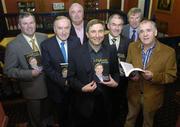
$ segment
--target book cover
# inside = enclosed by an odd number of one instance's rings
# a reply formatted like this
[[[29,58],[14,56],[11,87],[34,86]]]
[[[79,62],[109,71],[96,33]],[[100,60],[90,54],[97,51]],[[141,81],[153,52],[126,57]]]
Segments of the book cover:
[[[120,62],[121,65],[124,71],[126,77],[130,77],[129,76],[132,72],[137,71],[144,72],[144,70],[140,68],[134,68],[132,64],[125,62]]]
[[[110,80],[109,75],[109,63],[108,59],[95,59],[94,61],[93,59],[94,70],[95,72],[94,77],[94,81],[99,82],[105,81],[109,81]]]
[[[62,76],[63,78],[67,78],[68,68],[68,63],[60,63],[61,71]]]
[[[25,55],[25,58],[28,64],[30,69],[35,69],[41,71],[42,71],[41,56],[39,51],[34,51],[36,52],[32,52]]]

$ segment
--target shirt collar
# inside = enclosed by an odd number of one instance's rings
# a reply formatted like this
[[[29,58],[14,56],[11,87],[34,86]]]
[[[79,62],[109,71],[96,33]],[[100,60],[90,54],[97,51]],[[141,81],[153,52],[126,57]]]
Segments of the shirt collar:
[[[115,38],[118,43],[120,40],[120,35],[116,37],[113,37],[109,32],[109,35],[110,45],[114,43],[111,42],[113,41],[111,40]]]
[[[130,26],[130,32],[132,33],[134,29],[137,33],[137,28],[135,28],[135,29]]]
[[[62,44],[60,43],[64,42],[66,46],[67,43],[67,40],[63,41],[56,36],[56,38],[59,44]]]
[[[156,43],[154,42],[152,46],[146,50],[152,50],[154,47],[155,49]],[[144,46],[145,45],[141,44],[141,48],[144,52]]]
[[[88,42],[88,50],[91,54],[91,52],[95,52],[96,54],[96,51],[92,48],[90,44],[89,43],[91,42]],[[98,52],[102,50],[103,46],[103,44],[101,44],[101,46]]]
[[[80,30],[80,29],[84,29],[84,20],[80,25],[76,25],[72,23],[72,25],[73,25],[75,29]]]
[[[30,40],[34,39],[36,42],[36,38],[34,34],[32,38],[24,34],[23,35],[23,36],[29,44]]]

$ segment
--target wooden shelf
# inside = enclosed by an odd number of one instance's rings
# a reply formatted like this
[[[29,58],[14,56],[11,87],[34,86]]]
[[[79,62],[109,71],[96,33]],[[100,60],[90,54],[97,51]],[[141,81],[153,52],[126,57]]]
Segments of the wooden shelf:
[[[35,2],[33,1],[18,1],[17,3],[17,7],[20,13],[21,12],[34,12],[35,10]]]

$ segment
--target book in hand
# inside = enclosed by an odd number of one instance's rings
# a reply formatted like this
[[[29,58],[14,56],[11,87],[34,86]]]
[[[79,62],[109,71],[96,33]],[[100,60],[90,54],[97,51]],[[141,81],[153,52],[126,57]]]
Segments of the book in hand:
[[[28,64],[30,69],[35,69],[41,71],[42,71],[43,67],[42,69],[41,58],[41,56],[39,51],[34,51],[36,52],[31,52],[25,55],[24,55],[26,60]]]
[[[106,82],[110,81],[109,72],[109,64],[108,59],[104,58],[100,58],[102,59],[96,59],[93,61],[95,74],[94,79],[94,81],[98,82],[102,82],[102,81]]]
[[[129,76],[132,72],[137,71],[144,72],[144,70],[140,68],[134,68],[132,64],[125,62],[120,62],[121,65],[124,71],[126,77],[130,77]]]
[[[62,76],[63,78],[67,78],[68,68],[68,63],[60,63],[61,71]]]

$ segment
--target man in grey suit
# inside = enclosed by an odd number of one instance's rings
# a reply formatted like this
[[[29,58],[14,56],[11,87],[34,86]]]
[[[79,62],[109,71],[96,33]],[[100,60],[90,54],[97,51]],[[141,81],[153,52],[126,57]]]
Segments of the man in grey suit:
[[[138,33],[137,29],[143,17],[143,15],[141,9],[139,8],[133,7],[135,8],[131,8],[128,13],[128,18],[129,24],[125,25],[122,31],[122,35],[123,35],[128,38],[132,41],[137,41],[138,39]]]
[[[6,50],[5,61],[4,72],[8,77],[13,78],[20,80],[20,85],[22,92],[23,96],[27,101],[27,108],[30,120],[28,126],[33,127],[42,127],[42,120],[40,112],[41,112],[41,106],[42,101],[44,101],[47,96],[47,91],[45,82],[44,77],[44,73],[43,75],[42,69],[36,69],[30,68],[30,66],[27,61],[25,56],[34,52],[35,49],[40,55],[40,50],[39,46],[41,42],[47,39],[47,35],[40,33],[35,32],[36,30],[36,26],[35,17],[30,13],[24,12],[19,15],[19,18],[18,25],[21,31],[22,32],[18,35],[16,37],[13,41],[9,43]]]

